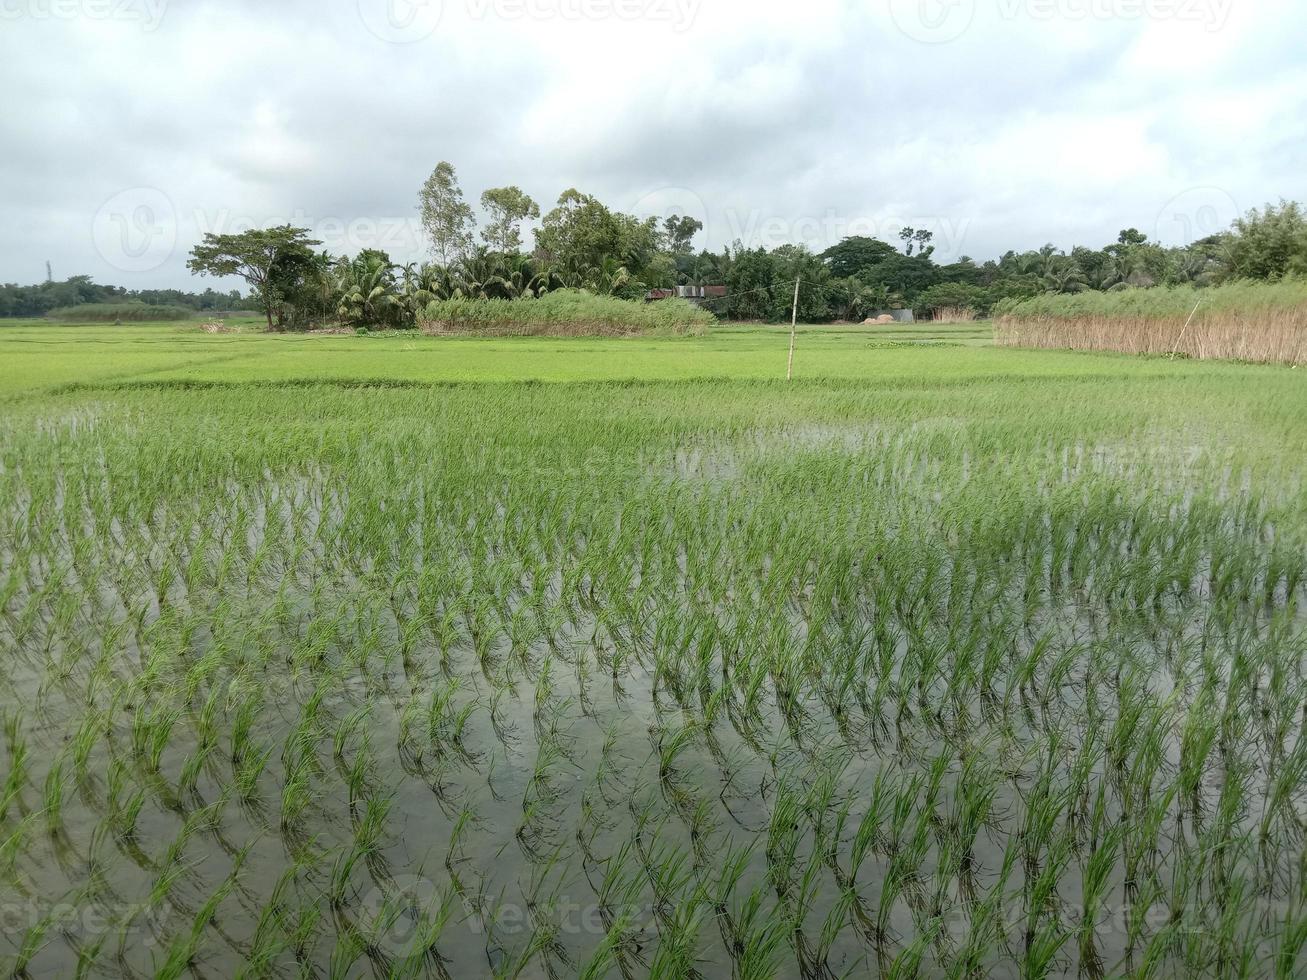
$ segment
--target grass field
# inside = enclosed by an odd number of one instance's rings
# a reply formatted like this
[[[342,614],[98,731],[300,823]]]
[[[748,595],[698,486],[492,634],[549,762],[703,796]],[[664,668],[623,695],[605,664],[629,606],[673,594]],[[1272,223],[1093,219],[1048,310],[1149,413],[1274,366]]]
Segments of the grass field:
[[[1301,976],[1307,967],[1307,615],[1307,374],[1283,367],[992,347],[987,325],[801,329],[793,384],[784,383],[787,330],[752,326],[659,341],[208,335],[191,326],[0,325],[0,774],[0,955],[18,976],[796,977]]]

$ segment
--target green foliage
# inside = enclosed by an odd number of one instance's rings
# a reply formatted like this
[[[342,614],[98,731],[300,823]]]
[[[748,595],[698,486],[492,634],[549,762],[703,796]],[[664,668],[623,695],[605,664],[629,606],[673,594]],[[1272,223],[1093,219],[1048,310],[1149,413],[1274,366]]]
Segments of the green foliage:
[[[570,286],[580,286],[629,298],[643,294],[649,286],[663,283],[647,283],[643,277],[658,253],[659,239],[656,218],[643,219],[611,210],[592,196],[570,188],[560,196],[556,207],[545,216],[536,236],[537,251],[559,272]]]
[[[415,311],[412,304],[406,302],[407,293],[401,290],[395,274],[396,267],[385,252],[374,250],[365,250],[351,261],[341,261],[337,271],[338,314],[344,324],[355,327],[378,328],[409,328],[415,325]]]
[[[50,319],[71,323],[161,322],[183,320],[193,317],[196,311],[186,306],[156,305],[132,302],[83,304],[51,310],[47,315]]]
[[[1261,211],[1255,209],[1235,222],[1236,233],[1228,242],[1228,276],[1237,278],[1266,279],[1274,280],[1290,275],[1307,275],[1307,214],[1299,203],[1282,201],[1278,206],[1269,204]]]
[[[419,212],[422,225],[429,239],[435,259],[443,266],[448,267],[468,254],[472,248],[475,221],[470,207],[466,204],[453,167],[449,162],[441,161],[419,191]]]
[[[174,289],[127,290],[123,288],[94,283],[89,276],[81,275],[59,282],[52,281],[30,286],[11,284],[0,285],[0,317],[40,317],[59,309],[78,306],[125,303],[143,306],[185,307],[190,311],[231,311],[257,309],[255,304],[236,290],[223,292],[207,289],[201,293],[192,293]]]
[[[490,222],[482,231],[483,239],[490,248],[504,254],[518,253],[522,246],[520,227],[521,221],[538,219],[540,215],[539,205],[516,186],[486,190],[481,196],[481,204],[490,214]]]
[[[537,299],[471,299],[457,298],[432,302],[422,311],[423,326],[440,331],[519,335],[546,334],[614,334],[637,333],[668,334],[701,333],[716,321],[712,314],[683,300],[673,299],[650,303],[600,296],[581,290],[564,289],[548,293]]]
[[[941,309],[971,309],[979,316],[987,316],[995,301],[993,289],[961,282],[937,283],[924,291],[916,298],[914,306],[926,319],[935,311]]]
[[[265,314],[268,330],[284,327],[290,309],[321,280],[324,267],[312,248],[321,243],[308,237],[308,230],[285,225],[266,229],[255,229],[240,234],[222,235],[207,232],[203,242],[193,249],[187,266],[195,275],[240,276],[254,289],[255,296]]]
[[[856,277],[897,256],[898,252],[892,245],[879,240],[862,236],[853,236],[845,239],[825,251],[822,256],[828,264],[833,275],[838,278]]]
[[[666,250],[674,256],[686,255],[691,252],[693,237],[705,227],[702,222],[690,216],[671,215],[664,220],[662,228]]]

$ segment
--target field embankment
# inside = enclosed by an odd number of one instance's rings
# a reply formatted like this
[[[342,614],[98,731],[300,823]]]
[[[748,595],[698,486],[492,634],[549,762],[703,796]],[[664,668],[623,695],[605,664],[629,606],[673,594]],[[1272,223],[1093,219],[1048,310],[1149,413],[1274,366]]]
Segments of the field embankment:
[[[1275,283],[1240,282],[1210,289],[1185,286],[1122,290],[1118,292],[1051,295],[1001,305],[996,310],[996,344],[1037,348],[1067,348],[1145,354],[1173,354],[1205,359],[1224,359],[1285,364],[1307,364],[1307,281],[1293,279]]]
[[[616,336],[634,334],[676,335],[702,334],[717,320],[711,313],[683,300],[672,299],[651,303],[635,302],[595,295],[579,290],[559,290],[540,297],[511,300],[450,299],[431,302],[419,319],[420,328],[429,333],[498,336]]]

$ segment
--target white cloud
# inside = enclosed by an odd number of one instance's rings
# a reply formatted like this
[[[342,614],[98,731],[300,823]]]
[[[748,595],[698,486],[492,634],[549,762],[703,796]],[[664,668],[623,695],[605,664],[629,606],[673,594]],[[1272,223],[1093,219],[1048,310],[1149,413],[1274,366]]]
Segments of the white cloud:
[[[59,276],[80,272],[127,285],[191,285],[184,256],[203,229],[296,219],[320,229],[334,248],[379,244],[406,261],[422,251],[412,224],[416,189],[438,159],[454,161],[471,201],[486,187],[517,182],[548,209],[562,189],[575,185],[621,208],[702,210],[714,248],[740,236],[771,246],[789,238],[822,247],[848,232],[893,235],[898,222],[936,227],[943,256],[991,257],[1010,247],[1104,243],[1129,224],[1179,240],[1214,219],[1280,197],[1307,198],[1307,57],[1301,49],[1307,10],[1285,0],[809,0],[349,0],[154,4],[163,17],[41,16],[48,5],[8,0],[0,27],[0,82],[9,96],[0,131],[0,279],[35,282],[50,257]],[[147,201],[113,225],[128,234],[144,214],[163,214],[156,191],[174,208],[176,248],[155,269],[114,255],[97,218],[108,201]],[[117,0],[124,12],[146,13],[145,0]]]

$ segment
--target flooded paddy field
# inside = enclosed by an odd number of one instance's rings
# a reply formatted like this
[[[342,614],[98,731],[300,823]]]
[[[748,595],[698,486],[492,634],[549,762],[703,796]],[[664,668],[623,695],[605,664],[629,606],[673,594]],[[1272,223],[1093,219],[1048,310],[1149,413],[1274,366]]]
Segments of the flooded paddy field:
[[[581,342],[584,382],[533,376],[532,356],[559,372],[566,341],[496,346],[498,360],[442,376],[440,341],[422,340],[422,373],[402,350],[342,338],[295,378],[280,343],[198,341],[187,377],[129,357],[86,376],[53,361],[42,385],[9,384],[0,425],[0,955],[15,975],[111,977],[789,977],[1300,976],[1306,967],[1307,653],[1307,379],[1288,369],[934,346],[875,348],[849,330],[812,341],[817,369],[794,383],[721,376],[734,336],[644,345],[604,379],[598,350]],[[742,360],[751,366],[785,338],[741,333]],[[679,366],[663,381],[631,376],[663,357]],[[389,356],[403,385],[377,380]],[[55,345],[28,358],[77,357]],[[711,366],[693,376],[698,342]]]

